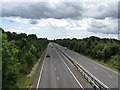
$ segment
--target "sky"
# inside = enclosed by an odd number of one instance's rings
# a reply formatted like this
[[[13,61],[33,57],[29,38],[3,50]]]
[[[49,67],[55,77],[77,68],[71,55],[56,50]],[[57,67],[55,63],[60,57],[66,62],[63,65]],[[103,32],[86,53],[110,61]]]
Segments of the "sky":
[[[113,38],[118,39],[118,2],[117,0],[113,2],[112,0],[111,1],[99,0],[99,3],[98,1],[88,2],[78,1],[80,2],[71,1],[67,2],[58,0],[54,1],[49,0],[46,2],[40,1],[42,2],[37,1],[37,0],[33,2],[32,0],[24,2],[19,0],[18,1],[12,0],[8,2],[7,0],[0,0],[1,4],[0,5],[0,27],[1,27],[6,31],[14,32],[19,33],[35,34],[40,38],[47,38],[51,40],[62,38],[60,39],[67,38],[76,38],[80,39],[92,36],[95,36],[103,38]]]

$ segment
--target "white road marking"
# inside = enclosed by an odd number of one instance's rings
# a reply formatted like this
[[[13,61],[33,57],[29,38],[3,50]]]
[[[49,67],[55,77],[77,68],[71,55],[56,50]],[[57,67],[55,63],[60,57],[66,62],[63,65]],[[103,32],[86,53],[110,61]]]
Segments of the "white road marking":
[[[56,71],[56,66],[55,69]]]
[[[57,75],[57,80],[59,80],[59,77]]]
[[[39,78],[37,83],[37,87],[36,90],[38,90],[40,81],[41,79],[42,74],[45,61],[45,57],[42,65],[41,70],[39,74]],[[45,56],[46,56],[46,55],[45,54]]]
[[[111,79],[113,77],[109,75],[108,75]]]
[[[64,63],[66,67],[67,67],[69,71],[72,75],[73,77],[81,88],[84,90],[84,88],[83,87],[77,79],[72,72],[63,59],[58,52],[57,52],[59,56]]]

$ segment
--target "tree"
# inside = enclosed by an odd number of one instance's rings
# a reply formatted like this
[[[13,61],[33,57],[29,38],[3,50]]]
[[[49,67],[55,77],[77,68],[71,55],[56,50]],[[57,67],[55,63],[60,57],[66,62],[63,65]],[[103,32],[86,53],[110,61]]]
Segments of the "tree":
[[[37,38],[36,35],[32,34],[33,35],[28,35],[23,33],[19,34],[12,32],[14,33],[9,32],[5,32],[4,30],[0,28],[0,30],[4,33],[2,34],[1,32],[2,36],[2,61],[3,71],[2,76],[3,74],[3,81],[2,79],[3,83],[3,88],[19,88],[18,83],[19,85],[18,80],[19,77],[20,79],[19,75],[27,76],[27,74],[31,72],[33,66],[39,59],[42,53],[45,49],[48,43],[48,40],[45,38]]]
[[[19,50],[15,48],[15,42],[13,41],[8,42],[7,39],[7,35],[6,34],[2,34],[2,47],[3,45],[2,50],[2,57],[5,57],[3,58],[2,59],[3,73],[2,74],[3,78],[2,82],[3,80],[3,88],[12,88],[17,87],[16,84],[17,75],[19,70],[19,66],[20,64],[18,58],[17,58]]]
[[[29,53],[25,53],[25,55],[23,55],[21,59],[22,61],[21,66],[22,64],[20,71],[20,72],[24,74],[28,74],[32,68],[34,63],[34,55],[33,57],[32,53],[28,52]]]
[[[37,36],[34,34],[30,34],[30,36],[29,34],[27,38],[28,40],[29,41],[30,41],[34,39],[35,40],[37,40]]]

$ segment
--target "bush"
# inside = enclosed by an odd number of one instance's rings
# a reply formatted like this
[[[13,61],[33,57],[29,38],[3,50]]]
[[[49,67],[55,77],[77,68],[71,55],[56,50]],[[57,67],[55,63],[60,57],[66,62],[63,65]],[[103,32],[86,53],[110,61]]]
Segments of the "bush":
[[[108,64],[114,66],[120,65],[120,56],[119,55],[116,55],[112,56],[109,60]]]

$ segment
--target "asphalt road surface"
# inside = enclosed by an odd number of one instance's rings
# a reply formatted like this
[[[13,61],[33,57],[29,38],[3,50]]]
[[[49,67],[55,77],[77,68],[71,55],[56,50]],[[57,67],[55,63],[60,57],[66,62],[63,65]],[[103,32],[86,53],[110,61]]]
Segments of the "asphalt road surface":
[[[39,73],[37,78],[36,81],[36,85],[34,85],[36,89],[37,88],[81,88],[81,90],[84,90],[84,88],[92,88],[92,87],[83,76],[78,73],[76,73],[77,71],[75,73],[75,69],[73,73],[72,71],[75,67],[71,67],[73,66],[68,62],[69,63],[69,67],[66,63],[67,61],[65,62],[63,58],[56,49],[51,42],[48,46],[45,57],[44,56],[43,64],[39,72],[37,73]],[[51,57],[46,57],[47,54],[51,55],[49,56]],[[73,69],[71,70],[70,70],[71,68]],[[78,75],[77,77],[75,76]]]
[[[118,79],[119,79],[118,74],[119,73],[115,71],[108,68],[93,61],[83,56],[82,56],[79,54],[75,52],[68,49],[66,51],[64,47],[57,44],[54,45],[57,47],[73,59],[83,67],[89,72],[102,82],[110,88],[119,88],[118,83]]]

